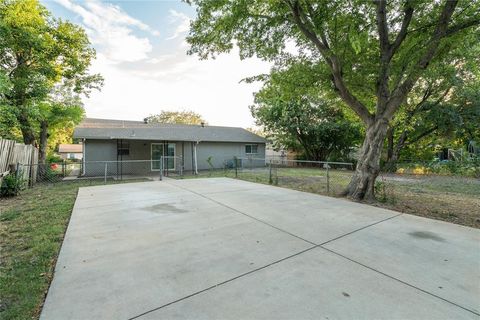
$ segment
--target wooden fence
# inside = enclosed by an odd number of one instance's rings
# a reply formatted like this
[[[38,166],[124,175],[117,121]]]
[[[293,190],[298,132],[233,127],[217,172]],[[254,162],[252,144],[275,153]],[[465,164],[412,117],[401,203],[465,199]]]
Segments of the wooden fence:
[[[12,168],[16,168],[17,164],[22,164],[22,169],[19,173],[21,178],[31,186],[36,181],[38,166],[37,167],[38,159],[38,149],[32,145],[27,145],[10,140],[0,139],[0,186],[4,177],[11,172]]]

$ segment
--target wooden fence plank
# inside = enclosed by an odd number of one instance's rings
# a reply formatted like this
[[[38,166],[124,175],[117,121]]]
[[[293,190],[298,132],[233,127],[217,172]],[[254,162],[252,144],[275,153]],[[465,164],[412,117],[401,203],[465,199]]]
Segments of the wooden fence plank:
[[[11,165],[21,164],[21,176],[29,185],[33,185],[36,181],[38,170],[37,171],[38,161],[38,149],[32,145],[26,145],[10,140],[0,139],[0,172],[5,172],[9,170]],[[3,176],[0,176],[0,186],[2,182]]]

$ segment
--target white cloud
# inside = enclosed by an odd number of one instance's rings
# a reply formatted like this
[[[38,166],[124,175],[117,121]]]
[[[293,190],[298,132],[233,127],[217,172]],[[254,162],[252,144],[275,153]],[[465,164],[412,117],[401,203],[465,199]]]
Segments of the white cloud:
[[[222,125],[248,127],[253,125],[253,120],[247,107],[253,103],[253,91],[259,90],[260,84],[253,84],[239,83],[243,78],[261,73],[268,72],[270,65],[257,59],[252,59],[241,61],[238,57],[238,52],[222,55],[214,60],[200,60],[196,57],[187,55],[179,49],[174,56],[168,56],[164,59],[160,55],[156,64],[149,64],[146,71],[126,71],[100,61],[95,64],[94,71],[102,73],[106,80],[105,86],[101,92],[94,92],[89,99],[85,101],[87,115],[91,117],[140,120],[149,115],[158,113],[162,110],[192,110],[203,115],[211,125]]]
[[[103,118],[140,120],[149,115],[165,110],[192,110],[203,115],[210,124],[247,127],[252,126],[253,120],[247,107],[253,103],[253,92],[259,89],[260,84],[247,84],[239,81],[246,77],[268,72],[270,65],[257,59],[239,60],[238,50],[220,56],[213,60],[200,60],[195,56],[188,56],[185,35],[189,28],[190,18],[183,13],[173,10],[169,10],[169,19],[166,23],[175,27],[174,33],[166,39],[176,39],[176,41],[161,42],[157,37],[153,47],[149,40],[136,35],[137,29],[155,34],[150,28],[141,21],[131,17],[118,6],[96,1],[89,1],[79,4],[70,0],[54,0],[64,7],[77,14],[97,51],[97,59],[92,63],[91,73],[100,73],[105,79],[105,85],[101,92],[94,92],[84,102],[87,116]]]
[[[152,46],[148,38],[144,37],[139,37],[133,34],[134,27],[147,32],[153,35],[158,35],[157,31],[153,30],[147,25],[140,21],[130,16],[119,7],[115,5],[92,0],[86,1],[81,5],[69,0],[54,0],[59,4],[80,16],[90,39],[99,52],[108,58],[110,63],[139,61],[147,58],[149,53],[152,51]]]
[[[182,35],[189,31],[190,21],[191,19],[186,15],[185,14],[172,9],[170,11],[169,9],[170,19],[171,23],[176,23],[177,25],[173,35],[167,38],[166,40],[169,40],[177,38]]]

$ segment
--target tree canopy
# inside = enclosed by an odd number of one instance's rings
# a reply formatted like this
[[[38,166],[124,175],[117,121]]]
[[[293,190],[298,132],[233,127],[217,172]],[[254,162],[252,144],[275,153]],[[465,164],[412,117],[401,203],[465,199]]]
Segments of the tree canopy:
[[[102,78],[97,74],[90,74],[88,69],[95,56],[95,51],[91,46],[85,31],[80,27],[67,21],[55,18],[36,0],[0,0],[0,68],[8,77],[10,88],[5,94],[6,104],[10,113],[14,114],[22,133],[24,142],[29,145],[35,142],[35,116],[38,110],[35,106],[47,98],[57,83],[68,83],[73,93],[80,94],[87,94],[93,89],[98,89],[102,83]]]
[[[203,0],[192,0],[197,9],[197,18],[193,22],[187,39],[191,46],[189,53],[207,58],[219,53],[230,51],[235,45],[239,47],[241,58],[256,56],[274,62],[278,69],[293,62],[306,61],[316,65],[319,72],[317,89],[335,93],[358,117],[365,125],[365,138],[359,153],[356,170],[346,194],[355,199],[373,198],[375,181],[380,169],[380,158],[388,125],[426,70],[432,65],[444,63],[452,49],[470,46],[479,41],[480,3],[465,0],[425,1],[388,1],[382,0],[367,2],[361,0],[347,1],[338,0],[334,1],[285,0],[281,1],[246,0],[233,1]]]
[[[184,111],[162,111],[158,114],[150,115],[143,120],[147,123],[159,123],[182,124],[208,124],[201,115],[193,111],[182,110]]]

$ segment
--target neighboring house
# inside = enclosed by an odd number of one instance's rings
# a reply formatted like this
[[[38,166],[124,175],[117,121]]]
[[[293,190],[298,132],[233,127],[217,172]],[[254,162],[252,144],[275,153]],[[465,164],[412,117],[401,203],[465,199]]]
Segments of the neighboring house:
[[[62,159],[81,160],[83,156],[83,146],[80,142],[80,144],[60,144],[58,149],[58,153]]]
[[[242,128],[200,125],[148,124],[141,121],[131,121],[100,119],[86,118],[74,131],[74,138],[83,140],[83,148],[84,174],[93,175],[101,173],[104,165],[100,161],[122,161],[122,172],[146,173],[160,170],[160,159],[163,155],[169,157],[164,165],[165,169],[178,171],[180,165],[184,171],[194,171],[232,166],[234,157],[243,158],[247,157],[265,159],[265,139]],[[112,165],[108,168],[109,174],[114,174],[117,169]],[[136,162],[130,160],[150,160]]]

